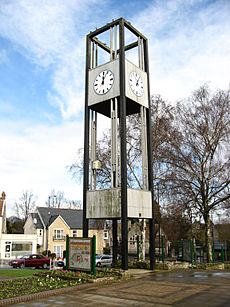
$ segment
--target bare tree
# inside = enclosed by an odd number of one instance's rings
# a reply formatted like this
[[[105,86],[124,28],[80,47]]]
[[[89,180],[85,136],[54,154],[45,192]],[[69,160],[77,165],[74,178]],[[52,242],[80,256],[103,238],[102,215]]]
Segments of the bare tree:
[[[210,90],[204,85],[192,95],[191,99],[178,104],[175,109],[175,117],[174,124],[177,132],[167,143],[162,152],[161,162],[167,166],[167,172],[164,178],[171,189],[171,193],[175,195],[178,201],[186,204],[188,210],[192,210],[193,214],[201,214],[205,224],[205,242],[207,253],[207,260],[209,263],[212,259],[211,217],[210,216],[211,212],[225,206],[230,197],[229,189],[230,175],[229,169],[230,165],[229,137],[230,129],[230,106],[229,91],[218,91],[211,97]]]
[[[79,148],[76,155],[76,159],[71,165],[67,166],[67,169],[70,174],[72,174],[73,179],[76,180],[77,183],[81,183],[83,178],[83,160],[84,150],[83,148]]]
[[[79,200],[67,200],[67,208],[72,209],[78,209],[76,210],[82,209],[82,202]]]
[[[190,233],[191,225],[189,219],[189,217],[184,215],[184,207],[177,204],[169,204],[163,208],[161,218],[161,222],[163,226],[164,230],[167,235],[168,239],[172,242],[190,237]]]
[[[25,222],[29,214],[30,213],[34,211],[35,207],[35,202],[36,198],[32,192],[25,190],[27,191],[23,191],[22,195],[16,203],[15,201],[15,210],[17,217],[21,218],[24,222]]]
[[[49,207],[59,208],[65,206],[66,202],[65,196],[63,191],[59,191],[55,192],[54,188],[52,191],[51,189],[50,196],[49,194],[48,199],[46,203],[48,207]]]

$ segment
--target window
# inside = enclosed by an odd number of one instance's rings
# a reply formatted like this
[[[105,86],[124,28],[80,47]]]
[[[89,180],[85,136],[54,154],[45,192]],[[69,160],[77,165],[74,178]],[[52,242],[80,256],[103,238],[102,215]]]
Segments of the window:
[[[104,239],[107,240],[108,238],[108,231],[106,230],[104,230]]]
[[[64,233],[62,229],[55,229],[54,232],[54,239],[63,239],[64,237]]]
[[[12,256],[15,257],[22,256],[20,255],[27,254],[31,254],[32,252],[32,242],[20,241],[13,241],[12,244]]]
[[[101,259],[104,260],[111,259],[111,256],[109,255],[107,256],[102,256]]]
[[[72,236],[75,237],[77,237],[77,230],[73,230],[72,232]]]
[[[39,236],[42,236],[42,229],[39,229]]]
[[[54,246],[54,253],[56,254],[56,258],[62,257],[63,255],[63,246]]]
[[[131,236],[129,241],[130,245],[135,245],[136,243],[136,238],[133,234],[132,238]]]

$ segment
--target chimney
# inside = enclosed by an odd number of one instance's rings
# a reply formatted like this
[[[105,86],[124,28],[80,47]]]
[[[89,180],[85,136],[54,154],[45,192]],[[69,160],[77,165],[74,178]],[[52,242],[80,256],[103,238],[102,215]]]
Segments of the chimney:
[[[3,191],[1,195],[1,199],[4,200],[5,200],[6,196],[5,192]]]

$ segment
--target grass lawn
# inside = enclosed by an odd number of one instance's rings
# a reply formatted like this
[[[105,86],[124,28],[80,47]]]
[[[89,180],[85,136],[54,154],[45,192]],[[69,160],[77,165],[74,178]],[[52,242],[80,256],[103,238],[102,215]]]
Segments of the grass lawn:
[[[34,275],[34,274],[45,270],[41,270],[25,269],[3,269],[1,270],[0,271],[0,278],[3,277],[15,278],[20,277],[30,277]]]

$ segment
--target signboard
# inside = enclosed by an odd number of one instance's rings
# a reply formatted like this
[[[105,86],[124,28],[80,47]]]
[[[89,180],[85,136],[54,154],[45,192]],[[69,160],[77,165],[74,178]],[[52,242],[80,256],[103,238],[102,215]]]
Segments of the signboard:
[[[91,264],[92,266],[92,238],[75,238],[70,237],[69,240],[69,256],[68,254],[69,259],[68,263],[69,265],[69,269],[72,269],[86,271],[91,271],[92,269]]]

